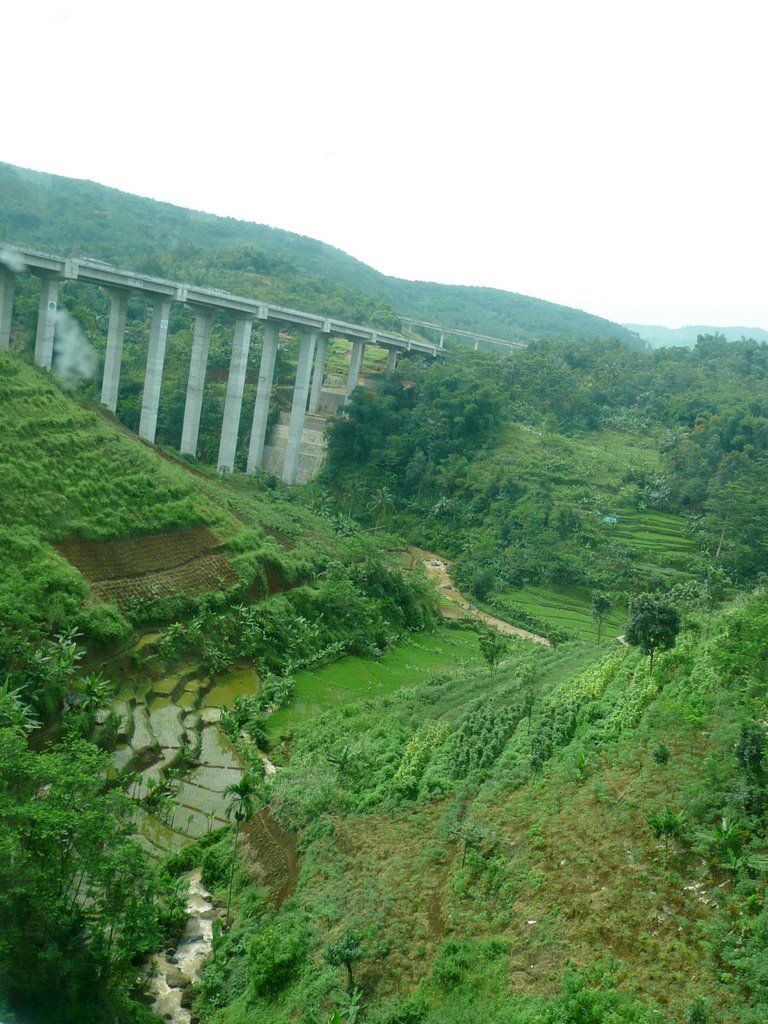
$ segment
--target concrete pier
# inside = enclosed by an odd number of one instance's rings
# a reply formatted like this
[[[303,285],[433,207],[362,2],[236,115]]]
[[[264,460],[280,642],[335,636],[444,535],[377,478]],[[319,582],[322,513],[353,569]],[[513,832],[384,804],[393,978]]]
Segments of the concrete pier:
[[[289,485],[296,484],[299,453],[303,431],[308,397],[313,356],[317,335],[316,331],[305,331],[302,336],[297,369],[282,478],[283,482]]]
[[[349,401],[352,393],[359,381],[360,369],[362,364],[365,347],[365,343],[361,341],[354,341],[351,356],[349,373],[346,387],[345,400],[346,405]]]
[[[59,280],[56,276],[41,275],[40,294],[34,358],[35,364],[50,370],[52,365],[53,348],[56,320]]]
[[[240,317],[236,321],[229,372],[226,398],[217,464],[218,473],[229,473],[233,472],[238,435],[252,324],[252,318]]]
[[[0,266],[0,349],[9,349],[12,318],[15,277],[12,272],[3,270]]]
[[[156,297],[151,325],[139,430],[139,436],[153,444],[155,439],[160,393],[171,301],[164,297]]]
[[[114,413],[117,405],[123,346],[129,292],[121,290],[111,290],[111,307],[106,350],[105,354],[103,378],[101,396],[101,403]]]
[[[198,308],[195,320],[191,356],[180,449],[181,453],[196,456],[200,421],[213,316],[212,310]]]
[[[397,363],[397,350],[392,347],[389,351],[387,359],[387,371],[392,372],[396,369]]]
[[[263,333],[262,350],[258,382],[247,462],[247,473],[253,473],[262,466],[263,456],[274,370],[278,344],[278,329],[275,323],[265,323]]]
[[[327,351],[330,338],[328,334],[320,334],[317,341],[314,362],[314,366],[308,411],[311,413],[316,413],[319,405],[324,376]]]

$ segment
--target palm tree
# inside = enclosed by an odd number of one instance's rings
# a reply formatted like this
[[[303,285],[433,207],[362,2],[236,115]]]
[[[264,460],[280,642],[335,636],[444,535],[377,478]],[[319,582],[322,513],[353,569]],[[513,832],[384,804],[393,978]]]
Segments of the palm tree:
[[[256,790],[256,786],[249,774],[244,774],[238,783],[227,786],[224,791],[224,795],[229,798],[226,808],[226,816],[230,818],[234,817],[236,825],[235,834],[233,843],[225,928],[229,927],[230,913],[236,853],[240,826],[242,822],[247,821],[253,816],[255,810],[254,803],[254,797]]]
[[[375,514],[376,518],[376,528],[378,529],[385,514],[394,505],[394,499],[390,490],[386,486],[380,485],[367,502],[367,510]]]

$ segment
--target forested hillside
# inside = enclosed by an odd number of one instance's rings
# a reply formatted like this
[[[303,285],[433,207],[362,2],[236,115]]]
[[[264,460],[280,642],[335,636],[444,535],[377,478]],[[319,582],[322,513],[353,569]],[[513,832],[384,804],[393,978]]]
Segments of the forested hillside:
[[[538,343],[504,360],[478,356],[439,366],[404,365],[376,391],[357,392],[348,415],[332,424],[325,486],[332,493],[345,495],[365,523],[388,523],[419,544],[455,559],[455,576],[468,591],[522,625],[547,628],[539,619],[557,618],[562,626],[589,629],[591,594],[606,591],[622,609],[633,594],[644,591],[708,589],[759,581],[766,568],[768,525],[768,348],[762,343],[702,338],[694,351],[675,349],[635,354],[617,343],[579,344]]]
[[[217,287],[350,320],[396,327],[398,314],[511,339],[582,337],[618,337],[632,344],[634,336],[619,325],[581,311],[497,289],[454,286],[402,280],[386,276],[326,243],[267,226],[237,221],[145,199],[92,183],[31,171],[0,163],[0,240],[58,252],[104,259],[145,273]]]

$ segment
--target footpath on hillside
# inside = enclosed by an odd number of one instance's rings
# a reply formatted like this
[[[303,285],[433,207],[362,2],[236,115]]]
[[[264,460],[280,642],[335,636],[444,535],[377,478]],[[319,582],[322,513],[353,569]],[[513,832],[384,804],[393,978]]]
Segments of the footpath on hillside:
[[[450,604],[440,606],[439,611],[444,619],[471,619],[482,623],[506,635],[514,635],[533,642],[550,646],[550,641],[544,637],[513,625],[478,609],[460,593],[450,575],[450,565],[438,555],[413,547],[408,549],[412,569],[419,561],[423,564],[428,578],[434,582],[440,593]]]

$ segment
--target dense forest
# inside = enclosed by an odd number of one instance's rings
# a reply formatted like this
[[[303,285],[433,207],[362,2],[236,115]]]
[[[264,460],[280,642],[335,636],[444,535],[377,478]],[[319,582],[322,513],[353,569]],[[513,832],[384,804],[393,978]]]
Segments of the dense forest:
[[[98,377],[63,380],[30,364],[37,299],[32,282],[19,278],[11,351],[0,354],[0,1017],[5,1024],[158,1024],[163,1018],[152,995],[159,950],[180,1000],[177,1021],[217,1024],[762,1024],[768,999],[768,551],[768,345],[702,334],[694,347],[638,351],[617,339],[537,326],[526,349],[506,356],[455,349],[442,359],[403,358],[391,373],[374,360],[342,414],[329,419],[327,463],[313,484],[289,489],[267,473],[215,475],[230,331],[225,320],[215,325],[198,460],[177,456],[191,325],[182,308],[172,314],[157,446],[136,439],[148,311],[132,299],[117,417],[98,406]],[[58,200],[62,182],[4,166],[10,200],[0,219],[16,239],[103,255],[173,277],[189,277],[250,294],[271,286],[287,300],[382,324],[409,310],[381,290],[362,291],[368,269],[333,279],[329,248],[277,232],[274,246],[242,234],[246,226],[155,204],[159,231],[142,247],[138,229],[147,202],[82,183]],[[185,976],[176,957],[188,927],[202,927],[187,905],[191,872],[208,895],[210,952],[198,976]],[[97,290],[66,284],[60,299],[101,358],[109,308]],[[290,394],[295,342],[282,338],[275,412]],[[457,587],[433,585],[420,566],[440,566]],[[251,362],[241,435],[246,445],[255,367]],[[87,204],[104,215],[100,229],[77,211]],[[111,250],[113,220],[126,248]],[[431,320],[450,307],[423,306]]]

